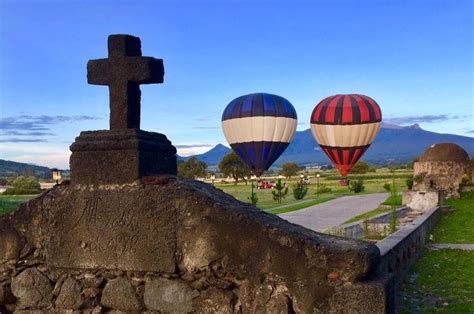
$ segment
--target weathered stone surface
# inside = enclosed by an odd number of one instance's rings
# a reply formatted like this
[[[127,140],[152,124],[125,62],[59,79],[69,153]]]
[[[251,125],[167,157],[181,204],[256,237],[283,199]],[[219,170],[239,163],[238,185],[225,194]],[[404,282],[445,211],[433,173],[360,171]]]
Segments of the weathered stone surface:
[[[140,99],[141,93],[139,88],[139,84],[163,83],[164,69],[162,60],[149,57],[142,57],[140,38],[128,35],[110,35],[108,39],[108,59],[89,60],[87,67],[87,78],[89,84],[102,85],[109,85],[111,115],[110,113],[110,129],[135,128],[140,129]]]
[[[184,313],[191,312],[193,309],[192,303],[193,295],[193,291],[191,287],[183,281],[179,280],[155,279],[156,280],[151,280],[145,283],[144,303],[148,310],[154,310],[164,312],[173,312]]]
[[[4,283],[0,283],[0,305],[2,305],[14,302],[15,300],[15,298],[11,292],[10,283],[8,282],[2,282]]]
[[[72,152],[70,162],[72,184],[118,184],[131,183],[145,176],[154,176],[164,174],[176,175],[177,171],[176,160],[176,149],[166,137],[162,134],[132,129],[119,129],[108,131],[95,131],[83,132],[70,147]]]
[[[362,289],[369,278],[377,278],[375,272],[380,260],[380,253],[376,247],[367,243],[320,234],[289,223],[275,216],[261,212],[204,183],[169,176],[167,180],[151,181],[146,180],[147,184],[97,185],[61,185],[24,206],[29,214],[17,210],[11,217],[12,225],[30,244],[30,237],[34,238],[39,256],[45,256],[46,269],[65,268],[83,269],[90,276],[112,280],[118,276],[136,277],[147,282],[136,287],[137,297],[143,296],[148,310],[158,311],[162,308],[201,308],[206,291],[217,291],[208,303],[211,308],[221,306],[224,310],[233,290],[231,305],[252,311],[270,306],[300,312],[329,311],[342,301],[341,296],[348,300],[351,294],[344,292],[348,283]],[[88,297],[83,308],[96,306],[102,291],[101,286],[87,292]],[[383,283],[372,287],[379,292],[365,302],[387,304]],[[35,234],[29,234],[28,225],[33,218]],[[86,281],[79,272],[73,274],[77,280]],[[184,287],[164,289],[171,283]],[[338,274],[338,280],[328,278],[334,273]],[[331,300],[337,293],[337,302]],[[153,279],[163,276],[170,279]],[[177,291],[177,296],[168,292]],[[153,300],[152,294],[159,296]]]
[[[235,297],[232,292],[211,287],[193,300],[193,310],[198,313],[207,314],[229,314],[234,313],[234,309],[233,302]]]
[[[255,285],[245,280],[240,287],[239,295],[240,294],[241,309],[245,313],[279,313],[283,314],[296,312],[289,297],[287,296],[288,292],[287,288],[274,282],[264,282],[259,285]]]
[[[60,291],[55,303],[57,308],[62,309],[76,310],[80,309],[84,301],[81,291],[82,290],[81,286],[78,281],[70,277],[63,282]]]
[[[48,222],[45,226],[45,233],[49,235],[49,239],[45,244],[45,254],[48,264],[59,267],[94,268],[103,268],[144,271],[174,272],[176,268],[174,254],[176,247],[175,231],[176,217],[172,207],[161,207],[162,199],[142,186],[123,185],[94,187],[90,186],[73,186],[56,190],[55,196],[57,200],[48,212]]]
[[[19,308],[42,308],[51,305],[52,293],[52,285],[48,278],[34,268],[28,268],[15,277],[13,279],[11,286],[13,295],[18,299],[18,304]]]
[[[0,222],[0,229],[1,233],[0,240],[0,262],[4,261],[18,258],[22,249],[24,245],[24,241],[23,240],[16,230],[11,227],[7,222]]]
[[[130,283],[126,278],[119,277],[119,278],[109,281],[105,287],[102,293],[101,304],[106,307],[113,309],[127,312],[131,312],[140,310],[140,306],[135,290]]]

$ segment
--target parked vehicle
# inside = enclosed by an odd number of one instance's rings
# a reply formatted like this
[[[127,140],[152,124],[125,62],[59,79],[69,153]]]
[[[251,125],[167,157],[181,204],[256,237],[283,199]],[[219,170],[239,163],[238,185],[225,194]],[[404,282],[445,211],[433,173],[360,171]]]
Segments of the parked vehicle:
[[[273,181],[259,181],[257,184],[257,189],[273,189],[275,186],[275,182]]]

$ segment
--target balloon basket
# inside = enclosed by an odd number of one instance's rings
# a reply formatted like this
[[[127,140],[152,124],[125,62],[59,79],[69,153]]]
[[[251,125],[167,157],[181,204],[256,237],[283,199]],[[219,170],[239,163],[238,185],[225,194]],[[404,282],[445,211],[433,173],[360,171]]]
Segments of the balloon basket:
[[[342,186],[347,186],[348,184],[348,180],[345,178],[341,178],[339,181],[339,185]]]

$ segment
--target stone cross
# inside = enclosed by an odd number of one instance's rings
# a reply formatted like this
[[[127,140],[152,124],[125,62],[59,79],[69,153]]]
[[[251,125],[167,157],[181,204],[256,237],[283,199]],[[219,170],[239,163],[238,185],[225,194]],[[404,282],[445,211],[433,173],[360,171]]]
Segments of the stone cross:
[[[129,35],[110,35],[108,38],[108,58],[104,59],[90,60],[87,65],[87,78],[89,84],[109,86],[110,108],[110,129],[128,129],[132,128],[136,129],[140,129],[140,104],[141,92],[139,86],[141,84],[163,83],[164,68],[162,59],[156,59],[152,57],[142,57],[140,38]]]

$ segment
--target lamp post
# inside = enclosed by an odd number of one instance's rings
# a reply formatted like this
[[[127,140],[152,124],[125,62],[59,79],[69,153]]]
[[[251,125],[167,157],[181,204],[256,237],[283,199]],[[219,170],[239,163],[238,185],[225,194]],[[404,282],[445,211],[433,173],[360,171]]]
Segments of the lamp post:
[[[320,190],[320,175],[319,172],[316,176],[317,180],[317,198],[319,198]]]
[[[51,170],[52,174],[52,177],[54,181],[55,181],[57,185],[61,179],[61,174],[60,170],[59,170],[55,168]]]
[[[211,173],[211,178],[210,176],[212,184],[214,186],[215,177],[215,173],[213,173],[215,172]]]

